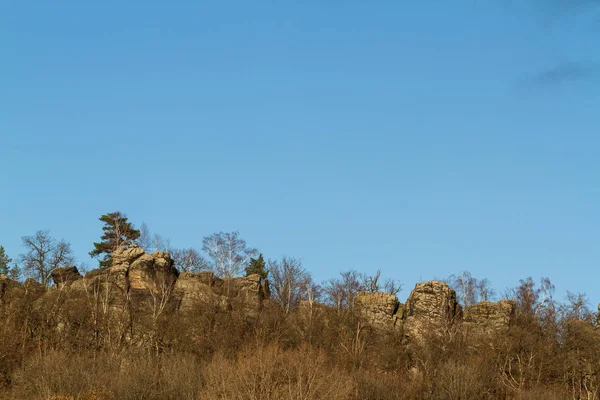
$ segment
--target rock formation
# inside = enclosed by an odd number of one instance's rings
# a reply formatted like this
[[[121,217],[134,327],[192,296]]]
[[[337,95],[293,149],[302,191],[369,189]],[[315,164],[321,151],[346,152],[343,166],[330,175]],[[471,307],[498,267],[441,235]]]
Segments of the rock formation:
[[[436,331],[440,331],[445,328],[450,324],[460,319],[462,312],[460,305],[456,302],[456,293],[447,283],[439,281],[428,281],[430,282],[418,283],[410,294],[404,307],[404,324],[403,322],[404,333],[407,338],[422,337],[428,332]]]
[[[78,280],[83,278],[75,266],[68,266],[66,267],[62,267],[56,268],[51,272],[51,276],[55,285],[60,289],[64,287],[65,285],[69,285]]]
[[[466,307],[463,316],[463,328],[469,333],[480,335],[487,335],[507,330],[510,324],[515,311],[515,305],[514,301],[508,300],[502,300],[496,303],[492,302],[481,302]]]
[[[262,307],[263,300],[268,297],[268,286],[262,283],[259,275],[252,275],[245,277],[220,279],[211,272],[202,272],[198,273],[185,273],[181,274],[175,285],[175,292],[180,300],[179,310],[190,311],[197,307],[205,305],[212,305],[224,310],[234,309],[242,311],[249,316],[256,316]]]
[[[430,333],[441,332],[449,326],[462,322],[462,328],[469,334],[481,335],[504,331],[508,329],[515,311],[513,301],[503,300],[496,303],[490,302],[481,302],[468,307],[463,314],[462,307],[457,303],[455,291],[444,282],[436,281],[430,281],[417,284],[408,298],[406,304],[402,305],[395,296],[387,293],[372,293],[362,292],[358,294],[355,300],[355,309],[369,325],[378,330],[403,332],[404,336],[409,340],[423,337]]]
[[[79,296],[78,292],[85,290],[97,293],[102,292],[102,297],[109,307],[122,307],[128,302],[137,311],[147,304],[150,296],[153,303],[172,303],[174,309],[189,311],[195,308],[209,305],[224,310],[239,310],[250,316],[254,316],[260,311],[263,301],[268,295],[268,283],[262,281],[258,275],[236,278],[220,279],[210,272],[190,273],[179,274],[169,253],[159,251],[149,254],[135,244],[128,247],[121,247],[112,253],[112,262],[111,267],[90,271],[83,278],[75,267],[58,268],[52,271],[54,287],[60,290],[69,289],[70,297]]]
[[[373,327],[377,329],[392,330],[396,330],[401,329],[403,312],[403,306],[398,300],[396,296],[388,293],[378,292],[379,293],[361,292],[357,294],[354,304],[356,311]]]

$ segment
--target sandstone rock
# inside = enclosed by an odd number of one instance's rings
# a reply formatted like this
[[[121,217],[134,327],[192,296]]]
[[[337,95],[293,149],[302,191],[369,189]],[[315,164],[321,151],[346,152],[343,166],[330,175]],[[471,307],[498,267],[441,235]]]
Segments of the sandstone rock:
[[[269,287],[261,279],[259,275],[252,275],[245,277],[220,279],[210,272],[202,272],[198,273],[181,273],[175,284],[175,291],[180,299],[180,310],[189,311],[199,307],[209,305],[216,306],[224,310],[232,309],[244,312],[248,316],[256,316],[261,309],[263,300],[269,296],[264,289]]]
[[[511,300],[502,300],[496,303],[492,302],[482,302],[466,307],[463,316],[463,327],[469,333],[480,335],[488,335],[497,332],[502,332],[507,330],[515,313],[515,303]]]
[[[127,277],[129,266],[126,264],[122,264],[114,266],[108,268],[92,270],[86,274],[84,279],[91,285],[102,285],[111,290],[116,290],[121,293],[126,293],[129,289],[129,285]]]
[[[401,329],[403,309],[396,296],[388,293],[378,292],[379,293],[361,292],[356,295],[354,304],[356,312],[360,315],[374,328],[379,329],[390,330]]]
[[[69,266],[65,267],[54,268],[51,272],[51,276],[53,280],[55,285],[60,289],[67,285],[72,283],[77,280],[82,279],[82,275],[79,273],[78,269],[74,266]]]
[[[450,288],[447,283],[438,281],[428,281],[430,282],[418,283],[410,294],[404,307],[404,322],[403,326],[405,336],[410,339],[413,338],[423,338],[427,333],[434,332],[441,332],[450,324],[461,318],[462,311],[460,306],[456,300],[456,292]]]
[[[147,254],[142,251],[142,255],[135,258],[133,262],[129,265],[128,276],[130,290],[160,290],[165,288],[174,284],[177,277],[178,273],[174,266],[174,263],[169,254],[164,252],[156,252],[151,254]]]
[[[124,263],[128,263],[130,264],[136,260],[139,257],[145,254],[144,250],[140,248],[135,244],[128,247],[124,246],[120,247],[112,253],[112,266]]]
[[[213,273],[185,273],[181,273],[175,284],[175,292],[180,299],[180,310],[185,311],[190,311],[198,307],[208,305],[214,305],[220,308],[226,308],[227,301],[225,297],[214,292],[213,289],[215,282]]]

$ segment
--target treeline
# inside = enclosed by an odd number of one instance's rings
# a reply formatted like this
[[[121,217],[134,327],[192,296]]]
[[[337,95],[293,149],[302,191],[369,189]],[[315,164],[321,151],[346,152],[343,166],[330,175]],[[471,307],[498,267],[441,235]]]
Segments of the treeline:
[[[407,341],[402,332],[374,330],[363,322],[354,307],[354,298],[361,291],[398,293],[401,287],[395,280],[382,280],[380,272],[370,276],[349,270],[336,277],[317,284],[298,258],[265,259],[259,251],[248,246],[238,233],[216,233],[203,239],[201,249],[172,249],[168,240],[152,234],[143,224],[137,231],[122,213],[103,214],[103,235],[90,252],[103,268],[110,265],[112,253],[119,245],[137,245],[149,251],[170,251],[180,272],[212,271],[221,278],[257,274],[270,281],[272,296],[256,319],[237,311],[224,312],[210,303],[186,313],[165,312],[155,316],[128,303],[111,305],[103,301],[106,292],[92,286],[85,296],[70,297],[66,290],[30,287],[13,298],[2,297],[9,290],[2,286],[0,299],[0,398],[13,399],[91,400],[108,399],[436,399],[597,399],[600,391],[600,338],[595,315],[584,295],[568,293],[567,302],[557,302],[551,281],[545,277],[539,283],[528,277],[498,296],[488,281],[464,272],[447,278],[463,307],[498,298],[514,300],[515,313],[507,329],[488,336],[475,337],[462,330],[459,323],[450,323],[443,329],[429,334],[417,341]],[[13,262],[0,247],[0,272],[19,279],[31,276],[48,288],[53,267],[75,264],[68,242],[54,239],[46,230],[23,238],[24,252]]]

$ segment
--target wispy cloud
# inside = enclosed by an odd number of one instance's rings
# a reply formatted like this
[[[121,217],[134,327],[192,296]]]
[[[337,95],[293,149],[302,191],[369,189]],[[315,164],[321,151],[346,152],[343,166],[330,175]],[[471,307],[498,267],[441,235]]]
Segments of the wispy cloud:
[[[564,62],[551,68],[539,71],[539,72],[525,80],[526,84],[539,87],[544,86],[558,85],[573,81],[585,79],[592,77],[600,73],[600,65],[582,62]]]

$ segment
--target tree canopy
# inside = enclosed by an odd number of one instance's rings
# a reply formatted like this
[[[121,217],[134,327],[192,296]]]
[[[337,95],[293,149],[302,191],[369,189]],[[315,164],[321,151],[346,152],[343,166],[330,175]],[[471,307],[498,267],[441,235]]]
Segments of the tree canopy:
[[[267,279],[269,270],[266,267],[266,263],[261,252],[257,258],[251,258],[249,264],[245,269],[246,276],[254,274],[258,274],[263,280]]]
[[[94,249],[88,254],[92,257],[97,258],[103,256],[99,263],[101,267],[109,267],[112,261],[112,253],[121,246],[127,246],[131,244],[140,237],[140,231],[135,229],[133,225],[128,220],[125,214],[118,211],[105,214],[98,219],[104,223],[103,232],[100,242],[94,242]]]
[[[9,265],[12,261],[12,259],[5,253],[5,249],[1,244],[0,246],[0,274],[8,275],[9,273]]]

